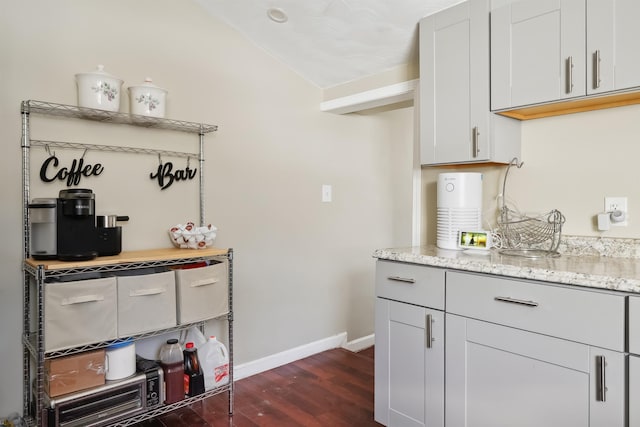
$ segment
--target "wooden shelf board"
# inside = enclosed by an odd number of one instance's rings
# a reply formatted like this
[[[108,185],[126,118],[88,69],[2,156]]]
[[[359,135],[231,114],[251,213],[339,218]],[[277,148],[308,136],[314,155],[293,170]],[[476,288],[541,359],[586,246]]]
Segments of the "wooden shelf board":
[[[504,111],[496,111],[497,114],[521,120],[528,120],[583,112],[639,104],[640,104],[640,92],[631,92],[612,95],[599,96],[576,100],[571,100]]]
[[[45,270],[63,270],[67,269],[97,267],[108,265],[153,261],[167,261],[192,258],[195,259],[205,257],[225,255],[230,251],[227,249],[211,247],[202,249],[190,249],[168,248],[155,249],[123,252],[118,255],[98,257],[92,260],[84,261],[37,260],[29,257],[25,262],[35,268],[40,265],[44,266]]]

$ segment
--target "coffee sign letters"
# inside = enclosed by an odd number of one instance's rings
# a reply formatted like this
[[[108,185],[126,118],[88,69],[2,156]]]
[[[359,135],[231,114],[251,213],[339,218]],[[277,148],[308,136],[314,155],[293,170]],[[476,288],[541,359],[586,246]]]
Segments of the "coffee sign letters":
[[[83,177],[100,176],[104,171],[104,167],[101,163],[89,164],[84,162],[84,153],[80,159],[73,159],[69,167],[60,167],[60,161],[53,152],[44,162],[40,169],[40,177],[41,181],[48,183],[56,181],[56,180],[66,182],[67,187],[75,186],[79,185]],[[156,171],[149,174],[149,179],[156,180],[161,189],[164,190],[169,187],[175,182],[182,181],[191,180],[195,178],[197,173],[197,168],[191,169],[188,162],[184,169],[174,169],[173,162],[160,162]]]
[[[59,164],[59,160],[54,154],[44,161],[40,170],[40,179],[44,182],[52,182],[56,180],[64,181],[66,180],[67,187],[78,185],[82,177],[98,176],[104,171],[104,167],[99,162],[94,165],[88,164],[84,165],[84,158],[74,159],[73,160],[69,168],[65,167],[58,169]]]
[[[174,171],[172,162],[167,162],[159,165],[155,173],[150,173],[150,179],[157,179],[158,183],[162,190],[166,189],[176,181],[187,180],[192,180],[196,175],[197,169],[191,169],[188,164],[185,169],[178,169]]]

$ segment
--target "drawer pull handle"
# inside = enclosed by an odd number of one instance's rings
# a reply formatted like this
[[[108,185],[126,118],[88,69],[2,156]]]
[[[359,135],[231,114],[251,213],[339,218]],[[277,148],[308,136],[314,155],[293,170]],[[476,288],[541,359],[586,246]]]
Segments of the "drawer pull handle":
[[[150,288],[146,289],[142,288],[144,289],[139,289],[130,291],[129,295],[130,297],[149,296],[161,294],[167,291],[163,288]]]
[[[406,283],[411,283],[411,284],[415,283],[415,279],[411,278],[406,278],[398,276],[390,276],[389,275],[388,280]]]
[[[212,279],[214,280],[208,279],[203,279],[205,280],[201,280],[193,282],[190,286],[191,287],[197,287],[213,285],[219,282],[219,280],[217,279]]]
[[[426,339],[426,348],[430,349],[431,347],[432,349],[432,343],[435,339],[433,338],[432,331],[432,327],[433,319],[431,314],[427,314],[426,317],[425,323]]]
[[[493,298],[495,299],[493,300],[504,302],[532,307],[536,307],[540,304],[534,301],[522,300],[508,297],[504,297],[498,296]]]
[[[607,389],[606,384],[606,361],[605,356],[596,356],[596,401],[606,402],[606,393]]]
[[[92,302],[97,302],[104,301],[104,295],[82,295],[84,296],[79,296],[67,298],[62,299],[61,304],[62,306],[87,303]]]

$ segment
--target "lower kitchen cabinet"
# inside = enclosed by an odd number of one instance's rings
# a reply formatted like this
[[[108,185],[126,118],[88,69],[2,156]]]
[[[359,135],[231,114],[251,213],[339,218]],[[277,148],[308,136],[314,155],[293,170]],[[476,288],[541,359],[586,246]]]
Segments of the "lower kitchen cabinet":
[[[621,292],[586,288],[415,264],[378,260],[376,268],[375,369],[375,421],[389,427],[640,427],[640,373],[640,327],[640,297]]]
[[[625,354],[478,320],[446,314],[446,426],[527,427],[551,426],[574,427],[608,427],[625,425]]]
[[[441,311],[382,298],[376,298],[375,382],[375,420],[384,425],[395,427],[444,426],[444,313]]]
[[[445,273],[444,269],[380,260],[376,263],[375,380],[374,416],[376,421],[390,427],[444,427],[444,329]]]

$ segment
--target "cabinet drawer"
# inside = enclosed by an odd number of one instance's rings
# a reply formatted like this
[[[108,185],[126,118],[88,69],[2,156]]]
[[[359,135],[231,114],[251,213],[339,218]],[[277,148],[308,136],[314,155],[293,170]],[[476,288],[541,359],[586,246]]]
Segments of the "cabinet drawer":
[[[447,312],[548,335],[624,352],[625,336],[625,296],[611,293],[583,290],[551,285],[538,282],[501,278],[493,276],[453,272],[447,272]]]
[[[394,300],[444,310],[445,271],[437,268],[413,264],[407,264],[389,261],[378,260],[376,267],[376,296]]]

